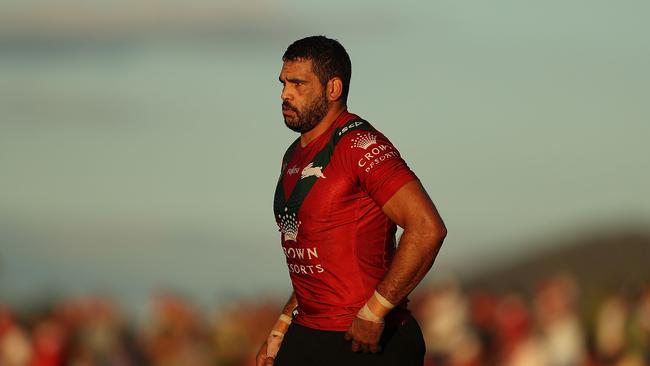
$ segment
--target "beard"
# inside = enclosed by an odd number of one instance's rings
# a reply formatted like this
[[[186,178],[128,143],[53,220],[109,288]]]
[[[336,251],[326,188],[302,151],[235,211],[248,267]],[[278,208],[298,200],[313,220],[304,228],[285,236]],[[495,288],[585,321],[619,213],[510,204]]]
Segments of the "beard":
[[[308,105],[301,111],[286,101],[282,103],[283,108],[291,110],[295,113],[295,117],[284,117],[285,125],[290,129],[296,132],[303,133],[310,131],[322,120],[327,113],[329,107],[327,99],[323,93],[320,98],[316,98],[312,103]]]

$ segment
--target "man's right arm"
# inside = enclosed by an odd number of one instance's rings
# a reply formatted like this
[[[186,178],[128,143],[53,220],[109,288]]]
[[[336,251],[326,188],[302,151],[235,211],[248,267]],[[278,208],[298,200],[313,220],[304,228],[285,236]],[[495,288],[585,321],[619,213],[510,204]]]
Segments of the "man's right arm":
[[[256,366],[272,366],[276,355],[280,347],[283,337],[287,330],[293,316],[293,312],[298,305],[296,297],[294,292],[293,292],[285,305],[280,316],[267,339],[262,345],[257,353],[256,362]]]

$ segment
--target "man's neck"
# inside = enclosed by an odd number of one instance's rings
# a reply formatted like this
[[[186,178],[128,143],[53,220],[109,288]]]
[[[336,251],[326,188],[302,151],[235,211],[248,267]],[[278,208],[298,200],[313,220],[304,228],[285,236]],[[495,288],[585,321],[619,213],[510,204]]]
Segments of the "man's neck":
[[[301,142],[300,141],[301,147],[304,147],[323,133],[331,126],[341,113],[347,109],[346,105],[336,104],[329,109],[327,113],[319,123],[311,130],[307,132],[301,134],[300,138]]]

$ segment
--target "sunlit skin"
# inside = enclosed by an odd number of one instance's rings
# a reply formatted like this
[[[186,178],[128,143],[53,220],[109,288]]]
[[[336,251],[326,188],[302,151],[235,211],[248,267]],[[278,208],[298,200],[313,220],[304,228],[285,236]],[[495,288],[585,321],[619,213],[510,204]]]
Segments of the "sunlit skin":
[[[376,287],[377,291],[392,304],[399,304],[417,285],[430,269],[447,233],[446,228],[435,206],[418,179],[405,185],[394,194],[382,207],[383,212],[395,223],[404,229],[393,259],[385,276]],[[346,334],[346,338],[352,342],[352,350],[356,351],[377,353],[380,349],[379,341],[385,325],[364,320],[356,316]]]
[[[287,61],[283,63],[279,79],[283,86],[281,96],[283,104],[282,113],[287,124],[297,124],[299,114],[304,114],[305,110],[325,94],[328,105],[327,111],[322,119],[310,130],[301,133],[301,143],[303,147],[327,130],[339,115],[347,108],[341,99],[342,91],[342,81],[337,76],[331,79],[323,86],[318,77],[312,70],[312,60],[299,59],[294,61]]]

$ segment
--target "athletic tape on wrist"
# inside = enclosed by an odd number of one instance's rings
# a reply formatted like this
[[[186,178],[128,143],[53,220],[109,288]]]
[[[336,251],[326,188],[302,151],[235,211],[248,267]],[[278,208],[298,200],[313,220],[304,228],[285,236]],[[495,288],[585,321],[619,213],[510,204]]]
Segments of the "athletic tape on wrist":
[[[285,333],[275,330],[272,330],[270,334],[272,336],[283,337]]]
[[[367,304],[364,304],[364,305],[359,311],[357,315],[358,318],[365,320],[377,323],[384,323],[384,321],[383,317],[379,316],[378,316],[372,312],[369,308]]]
[[[280,320],[289,325],[291,324],[292,320],[293,319],[289,316],[285,314],[281,314],[279,318],[279,320]]]
[[[282,342],[285,333],[287,332],[288,328],[292,321],[292,318],[284,314],[281,314],[270,333],[267,339],[267,349],[266,356],[269,357],[275,358]]]
[[[383,323],[383,319],[395,306],[386,299],[379,293],[376,290],[364,306],[359,310],[358,316],[362,319],[379,323]]]
[[[389,310],[394,308],[396,306],[391,303],[385,298],[377,291],[375,289],[374,295],[379,302],[380,304],[389,309]]]

